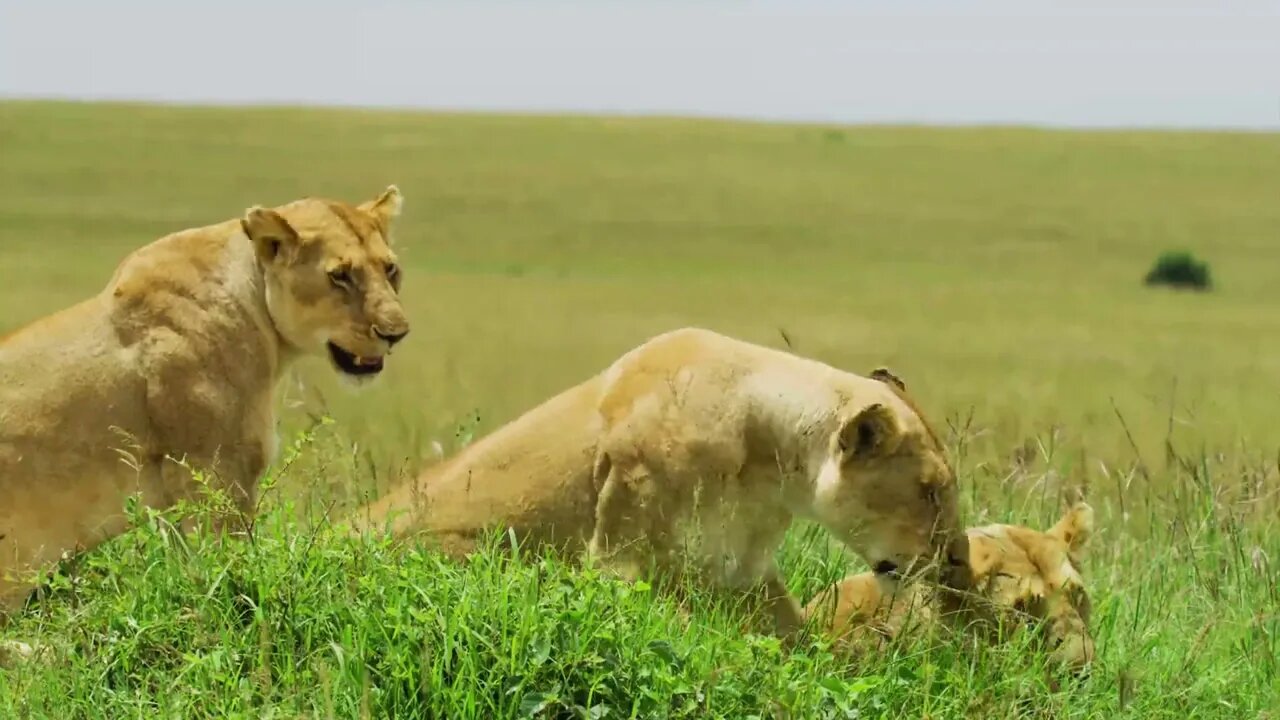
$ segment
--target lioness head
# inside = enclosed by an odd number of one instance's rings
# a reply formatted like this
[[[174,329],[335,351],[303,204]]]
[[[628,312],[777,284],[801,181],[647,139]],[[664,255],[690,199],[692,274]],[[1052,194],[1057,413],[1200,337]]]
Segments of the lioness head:
[[[955,477],[941,443],[906,396],[901,381],[882,369],[871,374],[881,389],[878,399],[857,408],[841,419],[828,441],[827,455],[816,480],[813,514],[839,539],[862,556],[878,575],[897,578],[913,575],[926,568],[936,568],[935,559],[961,565],[967,555],[965,536],[959,529]]]
[[[1094,643],[1088,628],[1090,601],[1082,575],[1081,554],[1094,528],[1093,509],[1080,500],[1046,533],[1021,526],[998,524],[969,529],[969,577],[966,590],[941,593],[943,609],[948,615],[967,623],[975,620],[986,628],[1034,625],[1043,632],[1053,660],[1072,668],[1080,668],[1093,661]]]
[[[296,352],[327,356],[341,374],[356,379],[372,378],[383,369],[385,356],[410,330],[398,296],[402,274],[390,245],[390,225],[401,211],[402,195],[393,185],[376,198],[356,206],[340,202],[309,198],[271,209],[256,206],[247,210],[241,221],[243,231],[253,243],[263,273],[268,311],[280,337]]]
[[[845,650],[874,650],[884,641],[910,632],[939,617],[961,628],[986,631],[999,627],[1039,627],[1051,648],[1051,659],[1071,669],[1080,669],[1093,659],[1093,641],[1088,630],[1089,598],[1079,571],[1079,554],[1093,529],[1092,509],[1086,504],[1078,503],[1049,531],[1041,532],[1020,526],[996,525],[969,529],[970,589],[963,593],[945,587],[938,593],[935,607],[927,603],[928,592],[921,583],[908,586],[888,582],[870,572],[852,575],[819,592],[805,607],[805,617]]]

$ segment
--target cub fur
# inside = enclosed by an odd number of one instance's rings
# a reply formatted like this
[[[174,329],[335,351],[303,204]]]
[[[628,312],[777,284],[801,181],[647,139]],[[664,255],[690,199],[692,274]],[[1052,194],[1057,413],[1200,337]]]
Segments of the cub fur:
[[[1090,603],[1082,575],[1081,555],[1093,529],[1093,510],[1087,503],[1077,502],[1047,533],[1016,525],[997,524],[968,529],[967,577],[955,584],[965,589],[929,589],[922,584],[895,587],[870,573],[852,575],[819,593],[805,607],[806,616],[847,650],[870,650],[895,637],[923,629],[927,625],[944,619],[950,626],[978,629],[987,635],[1000,626],[1038,625],[1044,633],[1054,662],[1078,670],[1093,660],[1094,644],[1088,626]]]
[[[783,635],[798,629],[802,621],[800,606],[784,587],[773,557],[795,517],[815,519],[884,574],[916,573],[945,544],[964,541],[957,527],[955,481],[941,444],[902,391],[890,383],[837,370],[825,364],[693,327],[660,335],[627,352],[603,372],[558,395],[356,514],[357,531],[386,526],[398,537],[425,532],[455,554],[465,554],[493,527],[509,529],[528,544],[546,545],[594,560],[627,578],[689,571],[709,584],[753,597]]]
[[[190,475],[175,459],[212,472],[215,485],[229,492],[243,514],[253,511],[257,482],[275,450],[273,389],[289,362],[302,355],[325,356],[343,375],[366,380],[381,371],[384,357],[409,329],[398,295],[400,276],[390,244],[390,225],[401,209],[402,194],[392,185],[378,197],[358,206],[310,197],[272,209],[252,207],[241,218],[167,235],[127,255],[100,294],[27,326],[0,340],[0,618],[22,603],[37,574],[66,554],[89,549],[127,529],[123,509],[126,497],[138,491],[144,504],[167,508],[194,491]]]

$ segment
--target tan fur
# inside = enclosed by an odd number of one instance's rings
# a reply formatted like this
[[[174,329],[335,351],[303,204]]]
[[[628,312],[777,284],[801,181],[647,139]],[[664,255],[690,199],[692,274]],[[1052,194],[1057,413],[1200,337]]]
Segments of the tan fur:
[[[328,342],[368,359],[379,358],[409,329],[398,296],[388,229],[402,202],[394,185],[377,198],[358,206],[307,198],[273,209],[250,208],[242,218],[170,234],[133,252],[118,267],[103,292],[32,324],[0,340],[0,615],[21,603],[35,575],[65,554],[92,548],[126,529],[123,507],[127,496],[140,492],[143,503],[163,509],[192,494],[191,474],[169,457],[213,473],[214,485],[228,491],[242,512],[252,512],[258,479],[275,448],[273,390],[285,367],[295,356],[318,355],[331,359]],[[342,288],[326,273],[343,266]]]
[[[954,477],[936,437],[902,394],[890,385],[786,353],[699,329],[683,329],[655,337],[622,356],[602,373],[557,396],[357,514],[357,530],[389,525],[398,537],[423,531],[443,540],[445,547],[466,553],[478,535],[494,527],[510,528],[520,537],[590,556],[626,578],[680,569],[761,600],[783,634],[800,626],[800,608],[782,585],[773,557],[794,517],[814,518],[870,562],[920,568],[944,542],[957,536]]]
[[[596,410],[603,379],[598,375],[555,396],[464,449],[457,455],[425,470],[414,482],[405,483],[357,511],[351,519],[357,532],[387,528],[396,538],[422,533],[455,557],[468,555],[493,530],[510,528],[521,542],[535,548],[547,544],[571,553],[585,549],[593,523],[595,491],[591,474],[599,433]]]
[[[875,650],[883,641],[912,631],[941,618],[953,626],[988,630],[1003,625],[1019,625],[1029,621],[1041,624],[1052,649],[1052,659],[1068,667],[1079,668],[1091,663],[1095,649],[1088,629],[1089,599],[1080,571],[1080,555],[1093,530],[1093,511],[1085,502],[1075,504],[1054,527],[1045,533],[1017,525],[991,525],[967,530],[969,558],[963,593],[949,588],[933,593],[923,584],[901,586],[878,579],[871,572],[852,575],[819,593],[806,605],[805,614],[846,649],[861,651]]]

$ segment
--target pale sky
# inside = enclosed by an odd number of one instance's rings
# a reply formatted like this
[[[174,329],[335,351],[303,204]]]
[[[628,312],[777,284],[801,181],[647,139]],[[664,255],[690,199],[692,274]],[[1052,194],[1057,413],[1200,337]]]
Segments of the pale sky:
[[[1170,2],[1130,0],[688,0],[506,0],[205,0],[0,0],[0,96],[129,99],[189,102],[340,104],[471,110],[612,112],[848,122],[1009,123],[1046,125],[1280,128],[1280,0],[1209,0]]]

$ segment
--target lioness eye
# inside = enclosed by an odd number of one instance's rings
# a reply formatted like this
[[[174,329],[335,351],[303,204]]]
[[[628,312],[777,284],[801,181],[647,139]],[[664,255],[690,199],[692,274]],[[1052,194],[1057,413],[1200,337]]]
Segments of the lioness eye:
[[[343,289],[351,287],[352,283],[352,279],[350,272],[347,268],[338,268],[333,270],[329,271],[328,275],[331,283],[336,287]]]
[[[387,277],[390,281],[394,282],[398,279],[400,272],[398,265],[394,263],[388,263],[385,268],[385,272]]]

